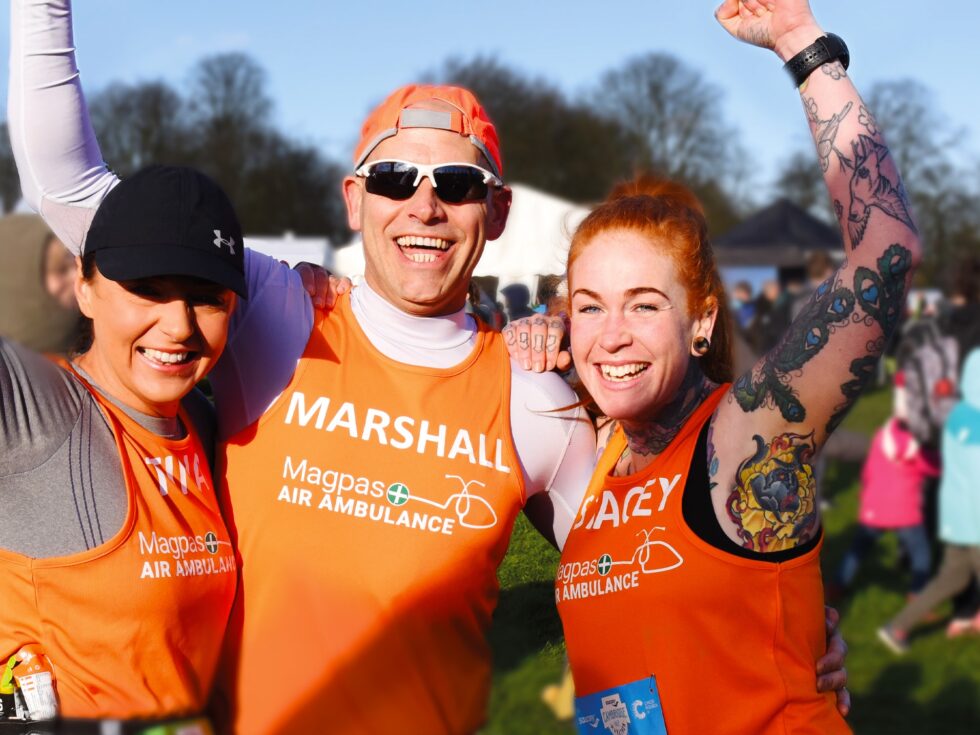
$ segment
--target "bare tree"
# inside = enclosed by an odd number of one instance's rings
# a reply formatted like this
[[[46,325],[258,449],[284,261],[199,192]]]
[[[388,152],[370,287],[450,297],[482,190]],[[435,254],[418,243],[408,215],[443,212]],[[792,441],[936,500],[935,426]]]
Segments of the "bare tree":
[[[92,98],[90,111],[93,127],[97,133],[104,160],[121,175],[126,176],[151,163],[186,164],[191,160],[187,108],[179,93],[163,81],[132,84],[113,83]]]
[[[784,161],[777,176],[775,187],[777,196],[784,197],[816,216],[836,226],[836,222],[823,178],[823,172],[811,150],[797,151]]]
[[[690,183],[714,181],[722,185],[737,166],[737,136],[725,122],[721,106],[722,91],[705,80],[700,72],[670,54],[655,52],[629,59],[624,65],[603,74],[592,95],[597,108],[608,118],[619,121],[628,131],[633,161],[639,167]]]
[[[437,72],[429,75],[440,82],[452,83],[472,89],[486,107],[500,134],[508,180],[522,182],[578,202],[586,202],[600,200],[616,181],[632,172],[625,130],[616,122],[605,119],[588,105],[569,100],[563,92],[547,81],[530,77],[489,57],[478,57],[470,60],[451,59]]]
[[[341,169],[313,147],[294,140],[274,127],[264,70],[247,55],[236,53],[205,58],[192,70],[186,95],[162,82],[114,84],[92,98],[91,114],[106,162],[123,177],[150,163],[193,165],[218,180],[234,203],[247,233],[274,233],[289,230],[301,234],[326,235],[339,242],[349,235],[340,193]]]
[[[346,223],[346,210],[340,195],[341,185],[346,169],[328,160],[313,147],[289,139],[275,131],[268,131],[257,139],[251,164],[242,175],[239,197],[236,201],[244,226],[251,232],[278,232],[289,230],[300,234],[327,235],[333,242],[344,243],[351,235]]]
[[[196,64],[191,74],[189,97],[191,110],[194,116],[204,122],[222,121],[247,126],[265,126],[269,121],[273,106],[266,88],[267,81],[264,69],[248,55],[240,52],[231,52],[205,57]]]
[[[957,263],[968,255],[980,237],[980,193],[971,182],[961,145],[962,131],[956,129],[938,105],[931,90],[917,80],[906,80],[876,82],[867,97],[867,106],[859,110],[862,123],[875,130],[880,128],[888,142],[891,154],[902,171],[917,223],[927,247],[924,262],[918,276],[921,282],[948,286]]]
[[[920,82],[910,79],[875,82],[867,96],[867,106],[862,106],[859,112],[862,122],[874,129],[880,128],[888,143],[890,151],[910,188],[915,187],[920,190],[937,183],[938,171],[946,165],[961,133],[953,128],[948,118],[940,109],[931,90]]]

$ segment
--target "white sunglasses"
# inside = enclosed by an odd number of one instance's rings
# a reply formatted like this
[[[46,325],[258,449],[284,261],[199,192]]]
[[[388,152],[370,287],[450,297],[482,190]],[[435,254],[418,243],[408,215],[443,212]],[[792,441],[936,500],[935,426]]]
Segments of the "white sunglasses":
[[[428,178],[436,194],[442,201],[453,204],[486,198],[490,186],[503,187],[503,181],[493,173],[472,163],[454,162],[427,165],[396,159],[385,159],[368,163],[355,170],[354,175],[365,178],[366,191],[395,200],[406,200],[412,196],[423,178]]]

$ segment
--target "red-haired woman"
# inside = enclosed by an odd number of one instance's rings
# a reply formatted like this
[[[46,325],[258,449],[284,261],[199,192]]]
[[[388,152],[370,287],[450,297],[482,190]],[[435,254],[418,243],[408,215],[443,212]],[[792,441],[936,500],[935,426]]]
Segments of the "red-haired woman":
[[[805,0],[776,0],[766,3],[728,1],[716,13],[724,28],[740,40],[772,49],[793,63],[830,192],[846,235],[847,261],[816,292],[778,345],[733,384],[729,319],[700,204],[680,185],[643,178],[620,187],[583,221],[572,241],[568,264],[572,354],[580,380],[608,421],[599,438],[604,451],[562,553],[555,593],[577,690],[577,723],[584,732],[601,725],[615,732],[724,733],[847,733],[831,694],[816,694],[813,664],[824,649],[823,597],[818,555],[822,538],[813,473],[814,457],[857,396],[896,324],[920,247],[895,165],[845,70],[846,54],[838,39],[824,40]]]

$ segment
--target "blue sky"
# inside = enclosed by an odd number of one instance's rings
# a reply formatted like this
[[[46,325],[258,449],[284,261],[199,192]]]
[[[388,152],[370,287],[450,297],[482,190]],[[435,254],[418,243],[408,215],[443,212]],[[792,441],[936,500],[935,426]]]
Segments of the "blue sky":
[[[780,161],[810,140],[797,96],[774,55],[730,40],[711,16],[716,3],[702,0],[613,0],[609,2],[500,0],[496,3],[434,0],[340,3],[329,0],[192,0],[81,0],[76,3],[76,41],[85,88],[91,92],[114,80],[131,81],[164,78],[180,86],[194,62],[205,54],[233,50],[247,51],[266,68],[280,126],[336,157],[347,158],[363,115],[392,88],[416,79],[448,57],[490,54],[521,70],[553,81],[569,92],[585,89],[604,71],[637,54],[656,49],[674,53],[698,69],[723,92],[726,116],[741,132],[741,142],[751,153],[757,169],[753,182],[761,195]],[[964,148],[970,158],[980,158],[980,104],[976,76],[980,61],[976,32],[980,25],[980,7],[960,0],[941,3],[914,3],[907,0],[811,0],[822,27],[841,35],[851,47],[851,75],[864,91],[876,80],[912,77],[934,89],[938,106],[965,135]],[[5,9],[0,18],[0,58],[7,58],[9,17]],[[6,74],[2,75],[0,95],[6,99]]]

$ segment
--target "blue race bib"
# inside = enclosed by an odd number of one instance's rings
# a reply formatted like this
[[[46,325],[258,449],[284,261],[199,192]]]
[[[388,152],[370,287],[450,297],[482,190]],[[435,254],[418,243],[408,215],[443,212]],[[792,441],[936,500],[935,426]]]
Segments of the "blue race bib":
[[[637,681],[586,696],[576,698],[576,724],[579,733],[598,733],[616,735],[667,735],[655,677],[651,675]]]

